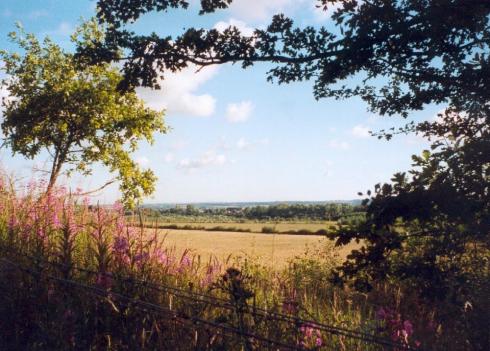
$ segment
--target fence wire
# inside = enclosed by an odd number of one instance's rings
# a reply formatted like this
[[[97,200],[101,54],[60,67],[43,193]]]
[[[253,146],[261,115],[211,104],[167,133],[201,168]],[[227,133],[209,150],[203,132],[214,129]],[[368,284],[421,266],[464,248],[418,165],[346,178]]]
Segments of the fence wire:
[[[112,298],[126,305],[130,305],[156,314],[165,315],[183,322],[205,325],[227,333],[255,340],[263,344],[279,347],[285,350],[309,350],[297,345],[287,344],[278,340],[271,339],[254,333],[242,331],[238,328],[211,321],[193,316],[184,315],[173,309],[104,289],[96,286],[84,284],[71,279],[66,279],[43,273],[43,277],[62,285],[80,289],[103,298]],[[270,322],[283,322],[297,326],[309,326],[326,333],[381,346],[393,350],[411,350],[415,349],[409,345],[400,343],[369,333],[317,322],[318,321],[305,319],[248,305],[244,305],[243,312],[254,316],[263,318]],[[117,280],[146,287],[156,291],[165,293],[188,301],[202,303],[213,307],[235,311],[236,306],[228,300],[215,296],[189,291],[163,284],[151,282],[130,277],[117,276]],[[33,260],[40,266],[54,266],[93,275],[104,275],[111,278],[116,278],[112,273],[103,273],[80,267],[66,265],[61,263],[43,260],[28,255],[20,254],[26,259]],[[3,262],[24,272],[33,275],[41,273],[2,257]],[[417,351],[424,351],[421,349],[416,347]]]

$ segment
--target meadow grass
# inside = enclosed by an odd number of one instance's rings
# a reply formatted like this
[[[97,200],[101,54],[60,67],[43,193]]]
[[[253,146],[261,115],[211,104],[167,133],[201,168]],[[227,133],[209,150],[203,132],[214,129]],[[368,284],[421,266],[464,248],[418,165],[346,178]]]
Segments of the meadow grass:
[[[336,250],[330,241],[314,236],[216,232],[170,232],[134,226],[126,221],[122,207],[118,204],[110,208],[89,205],[86,199],[57,188],[46,194],[44,184],[31,184],[20,193],[6,182],[0,182],[0,328],[0,345],[6,350],[275,350],[286,348],[263,343],[272,340],[300,350],[399,350],[406,349],[459,350],[474,337],[482,341],[483,323],[476,324],[469,306],[463,319],[454,319],[462,313],[450,303],[431,303],[418,298],[417,293],[394,282],[379,282],[370,293],[362,293],[332,284],[332,271],[348,253]],[[343,328],[349,331],[347,336],[330,329]],[[387,348],[380,345],[380,341],[395,344]],[[461,324],[461,320],[474,323]]]

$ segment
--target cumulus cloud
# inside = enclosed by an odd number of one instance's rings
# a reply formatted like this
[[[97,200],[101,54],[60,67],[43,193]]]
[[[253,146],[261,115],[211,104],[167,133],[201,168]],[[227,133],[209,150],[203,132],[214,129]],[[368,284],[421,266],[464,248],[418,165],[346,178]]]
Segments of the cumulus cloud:
[[[248,150],[253,148],[257,146],[266,145],[270,144],[269,143],[269,139],[265,138],[258,140],[252,141],[248,141],[244,138],[242,137],[237,141],[236,146],[239,150]]]
[[[331,148],[341,150],[346,150],[350,149],[350,145],[348,142],[344,141],[340,141],[337,139],[333,139],[329,141],[328,146]]]
[[[265,21],[270,19],[272,15],[279,13],[284,13],[289,16],[292,16],[296,12],[308,7],[315,21],[322,22],[328,20],[335,10],[341,6],[342,0],[335,4],[329,4],[327,11],[323,10],[323,6],[319,6],[319,0],[234,0],[229,8],[231,12],[235,17],[243,20],[256,21]]]
[[[193,170],[200,169],[208,167],[217,166],[223,166],[227,161],[226,156],[222,154],[218,154],[213,151],[209,151],[198,157],[200,158],[192,159],[186,158],[179,161],[177,167],[186,170]]]
[[[174,158],[175,158],[173,153],[169,152],[167,153],[166,153],[164,157],[164,161],[167,163],[169,163],[173,162]]]
[[[243,19],[252,20],[264,20],[269,19],[272,14],[286,12],[289,10],[297,8],[302,5],[305,1],[314,1],[312,0],[234,0],[230,7],[230,11],[236,16]]]
[[[215,24],[214,28],[221,32],[222,32],[226,29],[231,26],[233,26],[239,29],[242,35],[248,36],[252,36],[254,31],[254,28],[247,26],[247,24],[243,21],[232,18],[230,18],[227,22],[223,21],[220,21]]]
[[[352,128],[351,133],[354,136],[358,138],[366,138],[370,136],[369,129],[369,128],[365,126],[360,124],[361,125],[357,125]]]
[[[170,149],[174,151],[178,151],[182,150],[190,144],[186,141],[181,139],[174,142],[170,145]]]
[[[147,104],[151,108],[159,110],[165,109],[170,114],[176,113],[200,117],[207,117],[215,113],[216,99],[209,94],[197,94],[198,88],[215,76],[219,68],[215,66],[206,67],[200,70],[195,66],[191,66],[177,73],[170,73],[166,75],[164,80],[160,82],[162,89],[158,90],[154,90],[149,88],[138,88],[137,93]]]
[[[231,103],[227,105],[226,113],[226,117],[229,122],[233,123],[237,123],[244,122],[248,120],[252,112],[254,107],[251,101],[243,101],[238,103]]]

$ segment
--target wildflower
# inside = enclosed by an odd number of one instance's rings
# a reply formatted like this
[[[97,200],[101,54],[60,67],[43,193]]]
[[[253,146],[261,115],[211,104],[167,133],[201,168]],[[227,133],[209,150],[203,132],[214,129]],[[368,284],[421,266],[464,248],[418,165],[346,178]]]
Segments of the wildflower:
[[[307,348],[314,347],[321,347],[323,344],[323,340],[321,335],[321,331],[313,324],[305,324],[300,327],[300,331],[302,334],[302,339],[301,344],[302,346]]]
[[[134,257],[134,260],[135,264],[139,267],[143,266],[148,260],[150,257],[151,256],[147,253],[149,252],[142,252],[138,254],[137,253]]]
[[[124,253],[128,251],[129,249],[129,244],[127,239],[121,236],[118,236],[114,238],[113,250],[118,253]]]
[[[17,226],[19,223],[15,215],[11,215],[9,219],[8,226],[9,231],[13,231]]]
[[[112,207],[114,211],[121,214],[122,212],[123,214],[123,208],[124,210],[122,203],[118,201],[116,201],[113,205]]]
[[[158,263],[162,264],[163,265],[168,265],[169,263],[169,258],[166,252],[159,249],[156,249],[154,253],[154,257]]]
[[[54,229],[59,229],[61,226],[61,222],[59,218],[57,213],[55,212],[54,211],[51,221],[52,225]]]
[[[180,273],[182,273],[191,267],[192,263],[191,258],[186,254],[188,253],[184,253],[181,258],[179,267],[178,267],[177,271]]]
[[[315,346],[320,347],[323,345],[323,341],[321,337],[317,337],[315,342]]]

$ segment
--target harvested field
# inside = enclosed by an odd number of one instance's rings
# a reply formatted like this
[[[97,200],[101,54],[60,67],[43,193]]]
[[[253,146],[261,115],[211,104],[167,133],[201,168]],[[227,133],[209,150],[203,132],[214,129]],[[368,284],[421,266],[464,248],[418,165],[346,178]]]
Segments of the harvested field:
[[[328,238],[311,235],[301,235],[246,233],[172,230],[159,230],[159,234],[165,237],[165,245],[168,247],[174,247],[177,252],[180,253],[187,249],[191,250],[193,254],[201,256],[201,260],[208,260],[212,257],[216,257],[221,260],[225,260],[230,257],[248,257],[261,264],[274,268],[281,268],[286,266],[289,260],[304,254],[307,248],[317,247],[328,242]],[[345,257],[355,246],[350,246],[336,251],[340,258]]]

